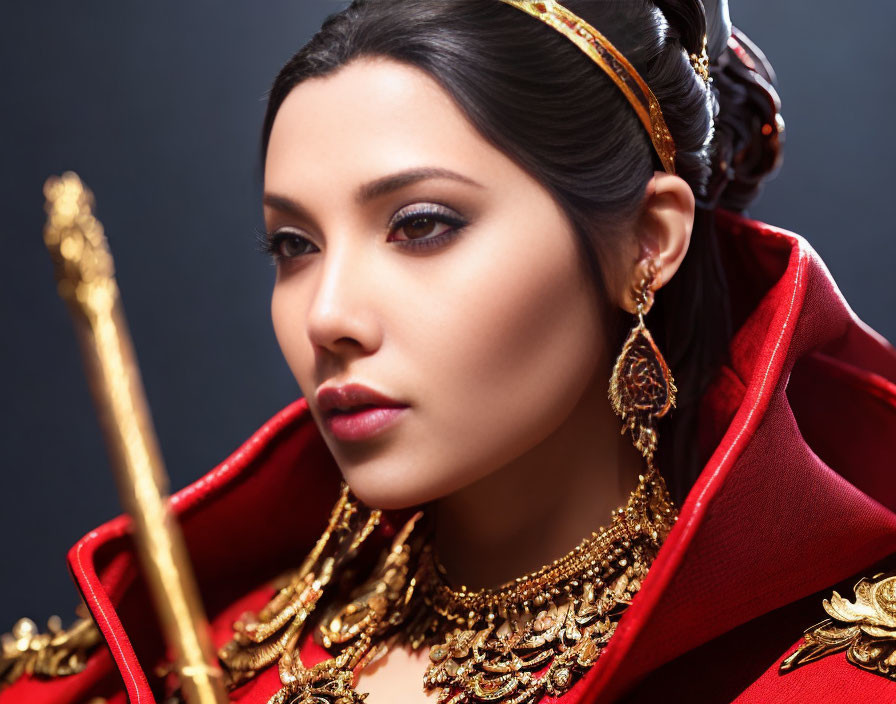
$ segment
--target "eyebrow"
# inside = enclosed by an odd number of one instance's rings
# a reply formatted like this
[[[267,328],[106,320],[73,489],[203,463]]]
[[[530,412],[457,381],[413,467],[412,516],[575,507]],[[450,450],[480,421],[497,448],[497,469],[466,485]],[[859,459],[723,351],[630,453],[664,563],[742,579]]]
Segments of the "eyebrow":
[[[448,169],[437,167],[421,167],[403,171],[377,179],[360,187],[356,196],[356,201],[361,204],[421,181],[433,179],[447,179],[482,188],[482,185],[468,177]]]
[[[425,180],[438,179],[452,180],[479,188],[483,188],[482,184],[466,176],[451,170],[439,167],[419,167],[388,175],[362,185],[358,190],[355,197],[356,202],[363,204],[395,191]],[[268,206],[300,217],[309,218],[307,211],[298,203],[287,197],[271,193],[265,193],[263,197],[263,203]]]

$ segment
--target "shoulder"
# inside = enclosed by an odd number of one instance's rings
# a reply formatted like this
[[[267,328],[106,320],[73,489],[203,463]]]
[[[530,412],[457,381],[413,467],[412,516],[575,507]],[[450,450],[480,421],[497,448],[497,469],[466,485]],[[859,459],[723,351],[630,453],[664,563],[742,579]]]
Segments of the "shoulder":
[[[896,570],[862,578],[853,586],[854,602],[835,591],[821,603],[828,618],[808,628],[799,642],[756,681],[737,701],[742,703],[766,701],[772,693],[779,698],[810,693],[814,702],[891,702],[896,700]]]
[[[896,700],[896,554],[872,567],[866,576],[858,575],[743,624],[650,672],[622,701],[630,703],[663,699],[664,693],[678,690],[690,704],[765,704],[769,702],[795,704],[890,704]],[[875,567],[893,568],[888,573],[874,572]]]
[[[680,692],[690,702],[850,702],[855,693],[866,701],[896,700],[893,680],[848,661],[846,648],[782,674],[780,664],[803,643],[802,632],[831,615],[822,606],[836,592],[853,603],[853,588],[859,581],[896,568],[896,485],[892,480],[892,439],[896,426],[896,350],[855,317],[818,256],[799,235],[722,212],[718,221],[730,280],[735,331],[725,372],[707,393],[701,434],[708,461],[681,508],[681,515],[605,655],[607,660],[592,684],[594,690],[636,687],[632,702],[668,699],[668,692]]]

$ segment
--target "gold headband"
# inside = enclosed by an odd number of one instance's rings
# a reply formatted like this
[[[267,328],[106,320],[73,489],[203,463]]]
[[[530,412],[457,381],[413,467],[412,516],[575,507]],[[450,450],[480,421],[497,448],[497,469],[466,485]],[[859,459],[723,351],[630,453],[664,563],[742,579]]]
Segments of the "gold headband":
[[[500,0],[533,16],[566,36],[601,68],[619,88],[634,109],[647,132],[666,172],[675,174],[675,144],[663,117],[657,98],[629,61],[617,50],[607,38],[591,25],[558,3],[553,0]]]

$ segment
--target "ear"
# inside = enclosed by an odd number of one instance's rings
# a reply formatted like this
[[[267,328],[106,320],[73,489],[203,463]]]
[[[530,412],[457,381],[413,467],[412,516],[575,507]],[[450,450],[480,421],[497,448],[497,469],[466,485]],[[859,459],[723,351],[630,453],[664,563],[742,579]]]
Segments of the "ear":
[[[677,272],[687,252],[695,217],[695,199],[690,186],[680,177],[663,172],[656,172],[647,184],[641,211],[634,224],[634,233],[637,243],[637,257],[628,263],[625,284],[625,290],[619,298],[623,308],[633,314],[637,308],[636,295],[643,279],[651,280],[651,271],[655,269],[656,275],[650,288],[655,292],[667,283]]]

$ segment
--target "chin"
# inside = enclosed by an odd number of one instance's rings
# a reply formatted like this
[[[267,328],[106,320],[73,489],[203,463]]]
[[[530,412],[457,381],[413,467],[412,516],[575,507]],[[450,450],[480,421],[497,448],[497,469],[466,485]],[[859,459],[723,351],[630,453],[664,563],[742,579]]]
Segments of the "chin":
[[[406,509],[426,503],[436,498],[426,491],[421,491],[416,487],[409,486],[404,482],[397,482],[393,479],[387,479],[369,475],[363,476],[363,472],[344,471],[343,476],[351,491],[361,502],[370,507],[387,510],[395,510]]]
[[[342,475],[354,495],[367,506],[386,510],[399,510],[419,506],[441,498],[453,491],[455,487],[448,487],[442,482],[426,481],[419,471],[408,472],[391,470],[381,471],[372,467],[341,467]]]

